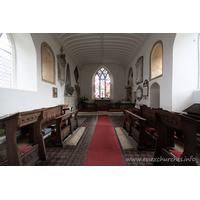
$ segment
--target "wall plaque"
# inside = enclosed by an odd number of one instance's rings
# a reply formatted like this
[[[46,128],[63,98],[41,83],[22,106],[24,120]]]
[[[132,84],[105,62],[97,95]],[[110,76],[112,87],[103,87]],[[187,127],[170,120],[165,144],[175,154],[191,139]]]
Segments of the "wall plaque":
[[[140,86],[139,85],[136,91],[136,97],[139,102],[142,98],[143,96],[143,88]]]
[[[65,83],[65,77],[66,71],[65,73],[66,69],[66,63],[65,54],[63,53],[63,49],[62,46],[60,50],[61,54],[58,54],[57,57],[58,75],[58,80],[61,86],[63,86]]]
[[[137,61],[136,65],[135,63],[136,67],[136,84],[138,84],[142,82],[143,82],[143,56],[141,56]]]
[[[50,83],[55,84],[55,57],[53,52],[50,46],[45,42],[44,41],[41,45],[41,67],[42,81],[44,81]]]

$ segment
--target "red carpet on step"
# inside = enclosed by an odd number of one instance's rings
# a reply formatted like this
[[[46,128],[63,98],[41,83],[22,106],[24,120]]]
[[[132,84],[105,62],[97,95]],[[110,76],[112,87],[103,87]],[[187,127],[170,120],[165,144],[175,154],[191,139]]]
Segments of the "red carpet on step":
[[[85,166],[125,166],[125,164],[121,151],[115,132],[110,119],[109,116],[98,116],[98,119],[96,125],[91,143],[88,152],[84,165]]]

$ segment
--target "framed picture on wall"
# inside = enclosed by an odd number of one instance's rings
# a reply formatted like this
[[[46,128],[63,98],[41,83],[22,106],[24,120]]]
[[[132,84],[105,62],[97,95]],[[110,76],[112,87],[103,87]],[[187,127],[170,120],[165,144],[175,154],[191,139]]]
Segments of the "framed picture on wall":
[[[57,98],[58,94],[57,96],[57,88],[53,87],[53,98]]]

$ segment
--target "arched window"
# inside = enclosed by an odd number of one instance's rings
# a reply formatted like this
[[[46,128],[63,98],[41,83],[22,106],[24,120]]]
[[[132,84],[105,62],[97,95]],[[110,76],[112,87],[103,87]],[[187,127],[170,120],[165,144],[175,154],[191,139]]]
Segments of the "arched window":
[[[111,97],[110,82],[110,75],[108,71],[104,68],[103,67],[97,71],[95,75],[95,93],[94,97],[97,98],[109,98]]]
[[[0,87],[8,88],[12,88],[13,81],[12,78],[12,47],[10,39],[8,35],[9,34],[4,33],[0,33]]]
[[[161,76],[162,76],[163,70],[163,46],[162,41],[157,41],[154,45],[151,51],[150,58],[150,80],[157,78]]]

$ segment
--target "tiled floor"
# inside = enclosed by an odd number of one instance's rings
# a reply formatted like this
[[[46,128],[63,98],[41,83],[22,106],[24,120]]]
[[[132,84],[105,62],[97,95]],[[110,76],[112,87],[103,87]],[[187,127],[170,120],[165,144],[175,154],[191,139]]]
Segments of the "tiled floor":
[[[57,165],[64,166],[83,166],[87,154],[94,130],[96,122],[96,116],[88,116],[81,126],[86,128],[86,129],[80,140],[76,146],[53,147],[47,147],[47,150],[46,148],[48,159],[45,161],[40,162],[39,161],[38,166],[51,166],[55,164]]]
[[[51,165],[58,166],[83,166],[86,158],[95,127],[97,119],[96,115],[91,116],[81,116],[87,118],[81,126],[86,127],[86,129],[83,135],[78,143],[76,147],[74,147],[66,146],[62,148],[60,147],[54,147],[48,148],[47,146],[47,151],[48,159],[49,160],[38,163],[38,166],[53,166]],[[124,158],[124,160],[127,166],[150,166],[153,164],[150,162],[144,161],[144,162],[139,160],[141,159],[141,160],[146,158],[151,159],[153,156],[153,152],[147,151],[142,151],[140,152],[132,150],[127,150],[125,151],[121,148],[122,153]],[[123,116],[110,116],[110,118],[114,128],[117,127],[122,127],[123,125]],[[138,160],[133,160],[136,159]]]

